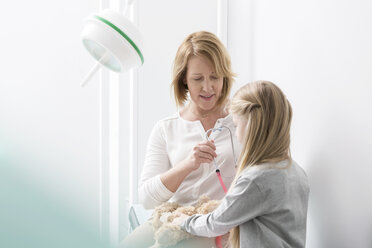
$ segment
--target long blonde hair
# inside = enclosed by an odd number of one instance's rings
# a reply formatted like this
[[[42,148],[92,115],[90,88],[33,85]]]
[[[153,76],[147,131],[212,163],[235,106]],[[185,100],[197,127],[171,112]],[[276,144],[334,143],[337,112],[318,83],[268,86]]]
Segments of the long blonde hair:
[[[179,47],[173,64],[173,77],[171,86],[172,88],[177,107],[183,106],[187,99],[187,94],[188,90],[187,85],[184,84],[184,80],[187,72],[187,63],[192,55],[202,56],[208,59],[213,65],[217,76],[223,77],[223,85],[220,97],[217,102],[218,105],[224,105],[230,96],[230,93],[235,75],[232,71],[230,57],[227,50],[217,36],[212,33],[205,31],[202,31],[189,34]]]
[[[245,168],[269,162],[277,162],[286,159],[290,159],[290,127],[292,116],[292,109],[290,104],[286,97],[277,85],[268,81],[255,81],[255,82],[247,84],[239,89],[232,98],[229,108],[231,113],[249,119],[245,128],[245,136],[242,151],[239,159],[237,172],[235,180]],[[236,248],[240,247],[240,240],[239,227],[235,227],[230,232],[230,243],[231,247]]]

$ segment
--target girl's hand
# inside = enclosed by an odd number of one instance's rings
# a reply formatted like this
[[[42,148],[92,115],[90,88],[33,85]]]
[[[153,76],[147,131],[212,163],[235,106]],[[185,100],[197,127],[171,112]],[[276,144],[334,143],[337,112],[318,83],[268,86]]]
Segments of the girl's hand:
[[[172,223],[179,226],[189,217],[191,217],[187,215],[182,213],[177,213],[176,219],[175,217],[172,222]]]
[[[217,158],[217,155],[215,151],[216,147],[213,140],[209,141],[205,141],[194,146],[190,154],[184,161],[185,165],[193,171],[199,168],[201,163],[211,163],[216,156]]]

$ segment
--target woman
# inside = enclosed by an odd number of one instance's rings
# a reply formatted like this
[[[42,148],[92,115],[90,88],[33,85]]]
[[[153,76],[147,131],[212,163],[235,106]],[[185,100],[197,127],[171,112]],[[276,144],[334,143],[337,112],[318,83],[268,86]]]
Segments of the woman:
[[[168,201],[174,201],[184,205],[190,205],[195,203],[201,195],[206,195],[213,199],[222,199],[225,194],[215,173],[214,159],[221,173],[224,184],[229,187],[235,175],[235,163],[228,129],[208,133],[208,140],[205,133],[210,129],[216,127],[228,127],[233,133],[235,130],[232,119],[225,109],[233,82],[233,76],[230,59],[226,49],[221,42],[214,34],[203,31],[190,34],[179,47],[174,62],[172,87],[177,105],[181,110],[177,113],[158,122],[153,129],[149,139],[145,161],[139,185],[139,198],[144,207],[150,209]],[[122,243],[122,247],[149,247],[154,243],[153,232],[150,221],[134,230]],[[180,247],[214,247],[214,239],[204,238],[196,238],[184,242]],[[240,153],[240,146],[234,146],[235,151]],[[233,144],[238,145],[238,141]]]

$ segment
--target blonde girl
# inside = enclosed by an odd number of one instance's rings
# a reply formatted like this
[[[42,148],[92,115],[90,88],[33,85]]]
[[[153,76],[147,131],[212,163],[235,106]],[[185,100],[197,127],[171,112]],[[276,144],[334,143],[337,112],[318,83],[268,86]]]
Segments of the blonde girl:
[[[215,211],[206,215],[195,215],[188,218],[182,223],[181,228],[189,233],[200,236],[213,237],[225,234],[230,231],[230,247],[305,247],[306,231],[306,223],[309,189],[307,177],[304,171],[290,156],[290,127],[292,116],[292,108],[282,91],[273,83],[266,81],[257,81],[241,87],[234,96],[229,107],[236,127],[236,137],[243,146],[239,161],[239,165],[235,179],[229,192]]]

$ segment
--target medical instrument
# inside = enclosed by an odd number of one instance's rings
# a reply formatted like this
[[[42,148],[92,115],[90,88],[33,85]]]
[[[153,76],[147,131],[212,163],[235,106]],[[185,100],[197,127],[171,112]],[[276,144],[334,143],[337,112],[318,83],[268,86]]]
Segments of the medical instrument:
[[[229,131],[231,144],[234,160],[235,166],[234,166],[236,169],[237,165],[237,161],[235,153],[233,138],[233,135],[230,129],[226,126],[220,126],[222,127],[212,128],[210,129],[205,132],[206,139],[209,141],[209,137],[208,135],[210,132],[221,131],[225,128]],[[214,164],[216,171],[217,176],[222,187],[226,195],[227,192],[227,189],[222,179],[221,174],[216,162],[215,157],[214,160]],[[222,236],[217,236],[215,239],[215,243],[218,248],[222,248]]]
[[[222,127],[212,128],[210,129],[205,132],[206,139],[209,141],[209,136],[208,136],[210,132],[221,131],[224,129],[226,129],[229,131],[231,144],[234,159],[235,165],[235,169],[237,166],[237,161],[235,153],[233,138],[233,135],[230,129],[226,126],[220,126]],[[215,157],[214,160],[214,164],[216,171],[217,176],[222,187],[225,193],[227,193],[227,189],[222,179],[220,170],[219,169],[216,162]]]
[[[93,13],[85,20],[84,27],[81,37],[83,45],[96,61],[96,63],[90,70],[83,80],[80,86],[84,86],[97,71],[102,66],[116,72],[124,72],[140,66],[144,63],[144,58],[142,50],[142,36],[135,25],[121,14],[110,9],[106,9],[97,13]]]

